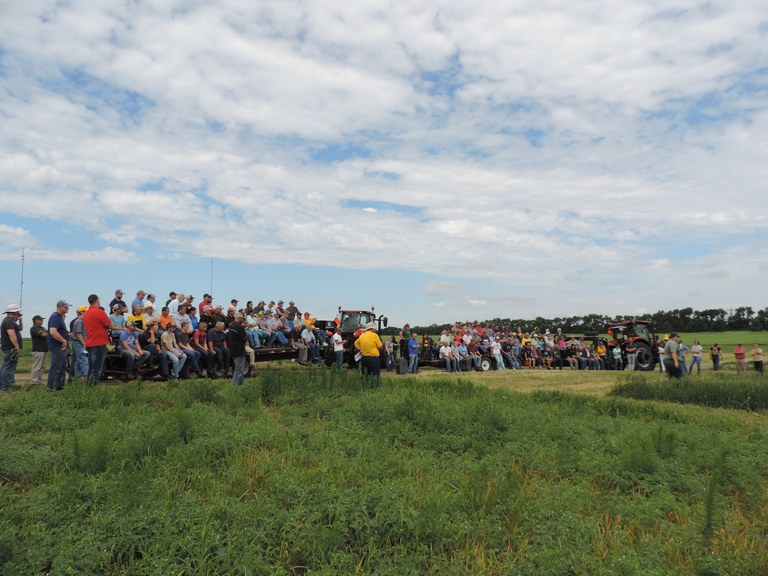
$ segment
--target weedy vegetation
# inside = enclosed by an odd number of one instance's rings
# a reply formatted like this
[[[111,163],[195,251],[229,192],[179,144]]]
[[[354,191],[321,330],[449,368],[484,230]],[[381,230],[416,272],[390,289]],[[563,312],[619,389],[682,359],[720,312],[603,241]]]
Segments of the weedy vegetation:
[[[239,388],[220,382],[194,381],[175,384],[134,383],[67,388],[57,395],[40,388],[15,393],[0,404],[3,439],[0,446],[0,574],[174,574],[203,575],[390,574],[655,575],[762,575],[768,572],[768,426],[753,413],[548,391],[525,393],[483,387],[447,378],[383,378],[380,383],[362,381],[355,372],[268,370]]]

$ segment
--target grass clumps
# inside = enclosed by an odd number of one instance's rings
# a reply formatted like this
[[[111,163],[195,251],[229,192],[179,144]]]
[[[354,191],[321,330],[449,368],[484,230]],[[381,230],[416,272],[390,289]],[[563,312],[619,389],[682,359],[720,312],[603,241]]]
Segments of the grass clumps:
[[[611,390],[610,396],[649,400],[658,400],[675,402],[685,404],[698,404],[711,407],[758,411],[768,410],[768,381],[760,374],[707,373],[700,376],[688,376],[678,380],[660,379],[655,375],[636,372],[625,376],[623,380]]]
[[[399,378],[364,382],[355,372],[272,370],[235,388],[226,383],[128,384],[82,389],[71,387],[56,395],[35,390],[9,398],[1,407],[5,438],[0,448],[0,574],[81,573],[114,574],[496,574],[763,574],[768,563],[764,529],[768,522],[768,445],[765,428],[746,421],[736,426],[682,407],[663,407],[616,397],[600,399],[554,392],[522,394],[479,387],[464,381]]]

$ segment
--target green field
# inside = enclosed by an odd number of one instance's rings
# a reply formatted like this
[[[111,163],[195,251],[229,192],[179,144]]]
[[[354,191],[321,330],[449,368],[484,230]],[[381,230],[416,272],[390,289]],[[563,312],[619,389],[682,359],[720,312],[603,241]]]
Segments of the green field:
[[[764,575],[768,569],[768,425],[765,412],[719,409],[593,395],[583,388],[598,379],[601,395],[621,377],[615,373],[519,372],[474,375],[482,385],[435,372],[412,377],[387,377],[377,386],[352,372],[305,371],[289,366],[267,370],[238,389],[225,382],[189,381],[174,385],[147,383],[101,385],[94,389],[70,385],[57,395],[39,387],[6,394],[0,403],[4,440],[0,447],[0,574],[528,574],[532,575],[657,574]],[[565,390],[572,379],[575,393],[550,389],[559,383]],[[741,386],[733,375],[726,385]]]

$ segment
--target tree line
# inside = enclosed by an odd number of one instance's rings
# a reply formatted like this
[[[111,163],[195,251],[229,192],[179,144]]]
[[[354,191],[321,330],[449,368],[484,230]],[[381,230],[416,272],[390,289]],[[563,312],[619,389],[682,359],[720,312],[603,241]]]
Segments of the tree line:
[[[493,326],[503,328],[515,328],[519,326],[525,331],[531,331],[561,328],[567,334],[579,334],[588,331],[604,332],[607,326],[612,323],[633,320],[650,320],[658,333],[679,332],[719,332],[735,330],[768,330],[768,308],[756,311],[751,307],[745,306],[727,310],[721,308],[700,310],[693,310],[691,307],[666,311],[662,310],[651,314],[610,316],[598,314],[565,317],[525,319],[495,318],[480,323],[486,326]],[[414,326],[412,330],[421,334],[439,334],[442,330],[451,328],[452,324],[434,324],[427,326]],[[381,332],[385,335],[396,335],[400,329],[396,327],[389,327]]]

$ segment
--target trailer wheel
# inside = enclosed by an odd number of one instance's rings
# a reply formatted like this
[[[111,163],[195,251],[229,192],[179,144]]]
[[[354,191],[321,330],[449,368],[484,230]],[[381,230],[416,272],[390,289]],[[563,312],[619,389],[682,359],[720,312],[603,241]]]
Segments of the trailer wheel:
[[[483,357],[480,360],[478,369],[481,371],[489,371],[491,368],[491,360],[488,358]]]
[[[636,342],[636,346],[637,350],[635,368],[639,371],[650,371],[654,370],[654,360],[649,345],[641,342]]]

